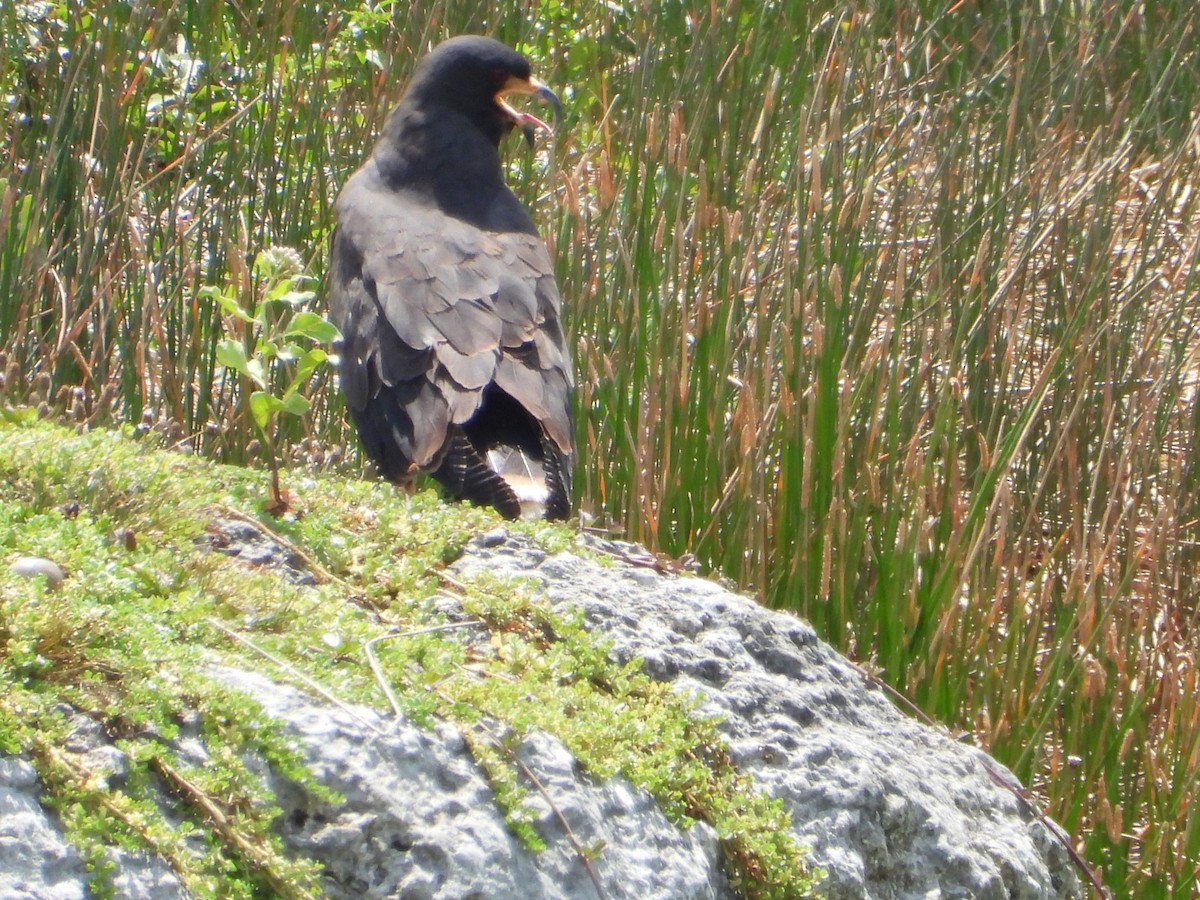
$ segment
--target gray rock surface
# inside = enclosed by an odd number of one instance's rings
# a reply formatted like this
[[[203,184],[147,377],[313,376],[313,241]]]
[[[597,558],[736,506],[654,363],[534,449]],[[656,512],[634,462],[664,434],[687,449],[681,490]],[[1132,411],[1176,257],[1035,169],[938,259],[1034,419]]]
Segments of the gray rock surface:
[[[642,657],[649,675],[705,697],[705,710],[721,716],[735,763],[771,795],[785,800],[798,839],[812,849],[812,861],[829,872],[826,889],[830,898],[1037,898],[1081,896],[1081,887],[1066,850],[988,770],[1017,787],[1016,778],[984,754],[902,714],[848,662],[820,640],[806,622],[764,608],[703,578],[664,576],[650,569],[626,565],[606,567],[571,554],[550,556],[514,537],[501,542],[476,540],[456,566],[460,574],[523,575],[540,579],[554,608],[582,609],[590,628],[611,638],[618,658]],[[624,545],[609,545],[619,553],[638,550]]]
[[[62,832],[61,825],[41,804],[42,791],[33,766],[24,759],[0,757],[0,900],[82,900],[89,896],[86,864]],[[171,900],[185,896],[177,878],[160,860],[112,849],[108,854],[115,867],[113,882],[117,897]],[[101,743],[96,743],[94,749],[101,750]]]
[[[474,541],[455,566],[458,574],[522,575],[540,579],[554,607],[582,609],[589,627],[611,638],[619,658],[643,657],[649,674],[702,696],[707,710],[720,715],[737,764],[789,807],[798,839],[812,848],[812,860],[829,871],[826,892],[831,898],[1049,898],[1082,896],[1065,850],[984,767],[1011,781],[1013,777],[982,754],[902,715],[798,619],[769,611],[704,579],[668,576],[626,564],[603,566],[573,554],[547,555],[519,537],[494,532]],[[620,780],[598,783],[585,775],[559,741],[544,735],[530,735],[517,751],[554,803],[531,793],[536,826],[549,848],[538,855],[525,850],[507,830],[486,781],[457,730],[447,724],[424,730],[363,707],[339,707],[252,672],[218,669],[214,676],[251,694],[298,739],[317,778],[346,798],[334,807],[320,803],[299,787],[265,771],[283,810],[280,829],[290,850],[326,865],[325,891],[332,898],[590,898],[598,896],[593,877],[611,899],[731,897],[712,830],[702,825],[685,832],[673,827],[649,797]],[[41,803],[34,769],[21,759],[0,759],[0,899],[87,897],[85,867]],[[114,853],[118,897],[182,897],[179,883],[161,863]],[[84,722],[75,731],[72,748],[118,779],[124,769],[120,752]],[[205,749],[186,733],[178,749],[197,762]],[[603,848],[588,866],[574,849],[578,845]]]
[[[668,898],[712,898],[729,896],[719,869],[719,851],[714,833],[702,824],[684,833],[673,827],[649,797],[619,780],[598,784],[585,777],[563,745],[546,735],[533,735],[523,742],[518,757],[534,773],[555,806],[532,793],[527,804],[536,814],[534,824],[548,848],[537,855],[527,850],[511,835],[494,803],[488,782],[470,755],[459,731],[445,724],[426,731],[401,721],[396,726],[364,707],[333,708],[255,674],[223,670],[220,679],[251,694],[301,739],[317,780],[342,794],[346,802],[334,809],[318,804],[293,784],[278,780],[273,786],[284,811],[283,833],[286,844],[298,853],[324,862],[329,898],[395,897],[412,898],[595,898],[598,890],[557,817],[562,814],[580,847],[604,847],[591,866],[607,897]]]
[[[64,837],[56,822],[39,804],[40,792],[36,772],[28,762],[14,758],[0,759],[0,900],[33,900],[40,897],[49,900],[81,900],[84,896],[84,863]]]

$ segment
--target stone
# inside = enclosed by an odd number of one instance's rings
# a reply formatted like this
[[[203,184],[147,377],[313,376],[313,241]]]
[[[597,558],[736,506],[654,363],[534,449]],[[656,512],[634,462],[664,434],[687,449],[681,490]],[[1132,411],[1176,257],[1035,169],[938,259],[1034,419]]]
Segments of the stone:
[[[471,545],[453,569],[466,580],[478,572],[539,578],[555,610],[581,609],[590,628],[612,640],[619,661],[642,657],[648,674],[704,699],[703,711],[719,716],[736,765],[772,796],[781,798],[791,814],[796,838],[811,849],[811,862],[829,872],[824,888],[829,898],[1041,898],[1082,896],[1082,888],[1065,846],[1023,803],[1015,777],[987,755],[901,713],[856,667],[818,639],[810,625],[788,614],[771,611],[706,579],[660,574],[645,566],[603,566],[571,553],[545,559],[515,538],[500,546]],[[583,537],[599,551],[609,549],[604,541]],[[618,559],[630,555],[623,544],[613,549]]]
[[[610,640],[617,659],[643,658],[648,674],[702,700],[702,711],[718,716],[735,764],[790,811],[794,836],[828,874],[822,894],[834,900],[945,898],[1078,898],[1083,890],[1062,840],[1024,804],[1015,777],[983,753],[901,713],[856,667],[818,639],[811,626],[698,577],[661,574],[643,551],[581,537],[595,549],[627,560],[605,567],[578,553],[547,554],[521,535],[482,535],[451,568],[455,578],[521,576],[541,581],[547,603],[559,611],[580,610],[588,628]],[[507,828],[484,773],[471,757],[463,734],[447,723],[424,728],[364,706],[332,704],[256,672],[214,667],[211,676],[254,697],[304,752],[316,780],[345,798],[329,805],[255,760],[283,812],[278,825],[287,850],[325,865],[324,893],[335,900],[386,898],[732,898],[715,833],[702,822],[685,831],[674,826],[646,793],[620,779],[598,781],[585,773],[557,738],[529,733],[515,751],[541,787],[528,796],[534,826],[548,847],[538,854],[527,849]],[[54,817],[42,807],[37,776],[27,760],[0,757],[0,900],[87,897],[87,872]],[[184,897],[183,889],[163,862],[113,850],[117,897]],[[81,720],[72,726],[69,748],[103,777],[121,779],[127,766],[101,730]],[[295,561],[279,563],[259,535],[248,535],[254,551],[243,554],[231,527],[223,551],[295,578]],[[195,721],[187,721],[176,748],[188,760],[206,758]],[[454,597],[442,596],[438,609],[450,617],[466,618]],[[462,631],[486,653],[486,632]]]
[[[62,584],[66,577],[61,567],[51,560],[39,557],[20,557],[10,565],[10,571],[18,576],[30,579],[39,577],[45,579],[47,586],[50,590],[57,590]]]

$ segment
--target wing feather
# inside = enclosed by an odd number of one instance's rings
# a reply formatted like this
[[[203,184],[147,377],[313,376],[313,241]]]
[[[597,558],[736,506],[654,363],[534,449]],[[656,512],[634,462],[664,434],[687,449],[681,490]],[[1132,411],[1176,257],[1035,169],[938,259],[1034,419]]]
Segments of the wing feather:
[[[535,339],[539,330],[538,326],[544,321],[538,309],[538,302],[534,287],[529,281],[505,275],[499,280],[494,297],[494,307],[496,314],[502,323],[501,345],[507,348],[515,348]]]
[[[482,402],[482,391],[462,387],[444,368],[439,366],[435,371],[434,382],[437,390],[447,401],[450,423],[462,424],[471,418],[478,410]]]
[[[361,431],[369,423],[375,446],[363,445],[387,473],[397,466],[378,459],[394,445],[412,464],[437,471],[460,425],[476,413],[490,384],[506,392],[536,419],[563,458],[554,461],[567,485],[573,444],[570,402],[571,374],[560,322],[561,302],[547,250],[537,234],[486,231],[442,213],[428,202],[382,186],[365,168],[349,181],[338,201],[338,223],[331,266],[330,312],[343,334],[341,384]]]
[[[438,360],[455,383],[462,388],[478,392],[493,380],[497,363],[500,356],[499,350],[490,346],[480,353],[471,355],[461,353],[447,342],[438,346],[436,353]]]
[[[449,344],[462,354],[472,355],[499,348],[502,323],[490,301],[460,299],[447,308],[430,314],[429,319],[440,335],[439,339]]]
[[[400,403],[412,424],[412,451],[410,458],[417,466],[426,467],[437,462],[444,450],[451,421],[450,402],[432,381],[422,378],[404,384],[415,385],[416,389],[410,392],[407,401]]]
[[[415,347],[404,341],[394,329],[386,327],[386,323],[380,323],[375,317],[375,345],[374,364],[378,379],[384,385],[393,387],[399,383],[423,376],[432,364],[433,349],[426,347]]]

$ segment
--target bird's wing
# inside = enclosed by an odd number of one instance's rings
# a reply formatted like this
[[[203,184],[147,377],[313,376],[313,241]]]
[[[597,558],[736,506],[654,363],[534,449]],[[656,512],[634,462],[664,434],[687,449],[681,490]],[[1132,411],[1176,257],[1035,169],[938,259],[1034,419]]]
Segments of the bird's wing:
[[[563,454],[571,453],[570,368],[563,344],[561,304],[546,247],[535,234],[488,232],[448,216],[427,203],[369,184],[348,184],[338,204],[338,225],[331,268],[330,312],[343,334],[341,377],[344,393],[357,418],[383,421],[385,413],[371,408],[398,404],[408,421],[385,421],[383,426],[409,461],[423,467],[436,465],[447,444],[449,425],[465,423],[478,409],[486,386],[494,382],[534,416]]]
[[[569,455],[573,447],[570,395],[573,384],[569,359],[566,352],[561,320],[561,300],[546,247],[537,235],[517,232],[491,236],[496,240],[497,259],[503,273],[495,301],[496,313],[504,324],[495,379],[496,385],[510,395],[536,418],[561,453]]]

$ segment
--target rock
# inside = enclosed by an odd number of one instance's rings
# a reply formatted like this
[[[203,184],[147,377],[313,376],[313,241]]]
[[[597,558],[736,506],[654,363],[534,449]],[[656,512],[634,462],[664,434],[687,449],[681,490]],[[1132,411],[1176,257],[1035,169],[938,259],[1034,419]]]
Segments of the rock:
[[[589,627],[611,639],[618,659],[644,658],[647,674],[705,698],[704,711],[719,715],[736,764],[772,796],[782,798],[791,813],[797,839],[812,850],[811,861],[830,873],[825,888],[830,898],[1040,898],[1081,896],[1082,890],[1066,849],[999,779],[1018,789],[1016,777],[983,753],[900,713],[855,667],[818,639],[810,625],[792,616],[770,611],[705,579],[663,576],[646,567],[605,567],[568,553],[549,558],[516,537],[499,546],[486,546],[477,540],[455,567],[463,579],[479,572],[540,578],[555,609],[582,609]]]
[[[29,762],[18,758],[0,758],[0,900],[83,900],[89,896],[87,865],[63,834],[60,823],[39,803],[42,793],[35,770]],[[113,884],[117,898],[153,897],[157,900],[181,900],[187,896],[177,878],[162,861],[113,848],[107,853],[115,868]]]
[[[83,861],[66,840],[56,822],[39,804],[40,791],[35,770],[23,759],[0,759],[0,899],[44,898],[50,900],[81,900],[85,897],[86,871]]]
[[[440,723],[431,732],[402,721],[393,723],[365,707],[336,708],[258,675],[223,669],[217,676],[227,684],[251,694],[303,744],[317,780],[341,794],[346,801],[335,809],[314,803],[304,791],[281,779],[272,785],[284,811],[281,832],[289,849],[325,864],[327,896],[335,900],[390,897],[595,898],[597,891],[557,816],[563,815],[579,845],[604,849],[590,865],[608,897],[714,898],[730,896],[720,872],[717,839],[706,825],[680,833],[647,796],[621,780],[597,784],[579,772],[574,760],[557,739],[534,734],[522,743],[518,757],[534,773],[554,802],[554,810],[540,795],[530,795],[529,804],[537,813],[536,828],[548,847],[539,854],[528,850],[511,834],[493,800],[491,788],[456,728]]]
[[[644,565],[603,566],[575,554],[548,555],[515,533],[481,535],[453,567],[456,577],[519,575],[541,579],[551,606],[582,611],[589,628],[609,638],[619,659],[643,657],[648,674],[702,697],[705,711],[720,715],[735,763],[790,810],[796,839],[811,848],[811,861],[829,872],[824,894],[832,898],[1071,898],[1082,894],[1065,848],[1006,785],[1017,786],[1013,776],[982,753],[902,714],[849,663],[817,638],[811,627],[702,579],[661,575]],[[283,812],[278,825],[288,851],[324,863],[324,890],[330,898],[596,898],[598,891],[611,898],[731,898],[716,837],[703,823],[684,832],[672,825],[647,794],[618,779],[601,783],[584,773],[559,741],[542,733],[527,736],[516,751],[551,799],[529,797],[546,850],[533,854],[510,833],[460,732],[444,722],[428,730],[364,707],[334,705],[256,673],[222,668],[213,677],[248,693],[297,740],[317,780],[345,797],[341,804],[322,804],[299,786],[260,766]],[[38,801],[40,788],[28,763],[0,758],[0,897],[84,897],[87,892],[85,867]],[[184,896],[162,863],[115,853],[117,897]],[[124,770],[119,750],[105,743],[103,732],[80,723],[71,733],[72,751],[119,779]],[[176,750],[199,763],[206,755],[194,721],[182,729]],[[289,573],[262,548],[259,535],[254,562]],[[453,598],[441,597],[438,609],[451,616],[464,615]],[[602,849],[585,865],[575,845]]]
[[[10,570],[13,574],[30,579],[40,577],[45,579],[50,590],[56,590],[61,586],[65,578],[65,574],[60,566],[51,560],[39,557],[22,557],[10,564]]]
[[[269,569],[293,584],[312,585],[316,583],[315,577],[307,568],[303,559],[291,548],[284,546],[251,520],[227,517],[217,517],[209,526],[206,538],[211,549],[230,556],[252,567]]]

